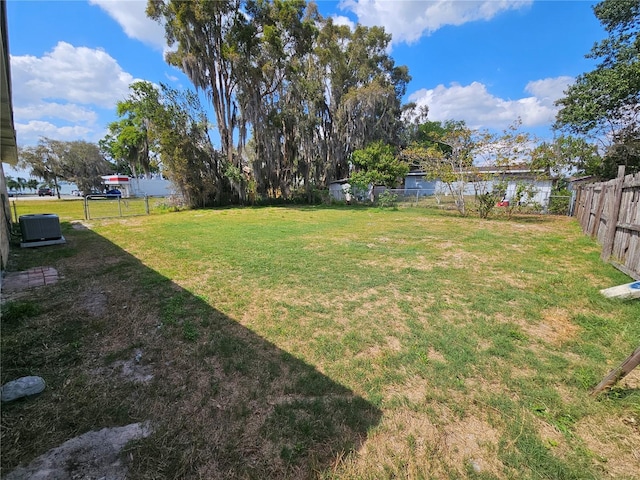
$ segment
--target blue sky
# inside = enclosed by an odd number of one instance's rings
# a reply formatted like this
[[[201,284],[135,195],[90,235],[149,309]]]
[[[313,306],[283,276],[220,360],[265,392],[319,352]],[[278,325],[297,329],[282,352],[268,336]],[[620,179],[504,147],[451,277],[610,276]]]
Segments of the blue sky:
[[[321,13],[345,24],[382,25],[393,38],[391,54],[398,65],[407,65],[412,78],[404,100],[428,106],[430,120],[465,120],[471,127],[501,130],[521,117],[523,129],[543,138],[549,138],[556,110],[553,104],[576,76],[595,68],[594,60],[584,58],[593,44],[606,35],[591,10],[595,2],[579,1],[478,0],[473,1],[377,0],[317,1]],[[167,83],[177,88],[192,88],[188,79],[180,71],[164,63],[163,53],[166,49],[162,27],[144,16],[145,0],[40,1],[9,0],[7,4],[9,44],[13,82],[14,117],[19,145],[33,145],[43,136],[63,140],[83,140],[96,142],[106,134],[106,125],[116,119],[115,104],[127,96],[129,84],[136,80]]]

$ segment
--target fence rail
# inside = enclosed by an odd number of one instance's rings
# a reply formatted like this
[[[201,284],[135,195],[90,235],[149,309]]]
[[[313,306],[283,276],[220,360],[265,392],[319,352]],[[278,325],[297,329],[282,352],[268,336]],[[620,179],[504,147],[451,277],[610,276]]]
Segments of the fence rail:
[[[605,182],[589,184],[578,187],[576,197],[576,207],[573,215],[578,219],[584,233],[596,238],[602,246],[602,257],[603,261],[609,261],[622,271],[636,280],[640,280],[640,172],[633,175],[624,175],[624,167],[619,167],[618,178]]]
[[[123,198],[118,195],[90,195],[85,197],[84,202],[84,214],[86,220],[94,219],[132,216],[149,214],[149,205],[147,196],[141,197]]]

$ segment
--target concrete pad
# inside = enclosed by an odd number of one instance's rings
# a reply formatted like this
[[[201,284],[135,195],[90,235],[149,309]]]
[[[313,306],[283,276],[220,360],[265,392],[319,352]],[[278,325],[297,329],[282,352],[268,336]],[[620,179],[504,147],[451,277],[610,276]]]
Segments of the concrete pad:
[[[601,290],[600,289],[600,293],[606,297],[610,298],[631,299],[640,299],[640,281],[637,281],[626,284],[605,289]]]
[[[38,241],[22,242],[20,244],[21,248],[29,248],[45,246],[61,244],[65,244],[66,240],[62,235],[60,238],[56,239]]]

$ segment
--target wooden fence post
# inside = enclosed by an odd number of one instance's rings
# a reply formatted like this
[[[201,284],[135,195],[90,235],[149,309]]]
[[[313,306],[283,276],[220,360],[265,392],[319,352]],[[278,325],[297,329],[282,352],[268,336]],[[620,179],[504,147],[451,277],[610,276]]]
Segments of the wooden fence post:
[[[638,347],[621,365],[614,369],[591,391],[590,395],[595,395],[604,390],[612,386],[629,373],[637,366],[640,364],[640,347]]]
[[[589,224],[592,206],[591,207],[592,201],[593,196],[594,188],[592,184],[587,190],[584,205],[580,222],[584,233],[587,233],[589,230]]]
[[[598,204],[596,208],[596,213],[593,226],[590,233],[592,237],[597,237],[599,230],[601,217],[604,206],[605,199],[607,192],[607,183],[601,185],[600,195],[598,199]]]
[[[617,176],[614,188],[615,195],[613,204],[608,218],[601,257],[603,261],[608,261],[612,253],[618,220],[624,180],[625,166],[621,165],[618,169],[618,176]]]

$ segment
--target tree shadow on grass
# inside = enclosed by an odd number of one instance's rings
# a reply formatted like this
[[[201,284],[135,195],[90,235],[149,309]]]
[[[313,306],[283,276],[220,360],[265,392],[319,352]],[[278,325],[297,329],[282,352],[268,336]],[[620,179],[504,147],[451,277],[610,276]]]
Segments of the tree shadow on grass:
[[[47,390],[37,398],[22,400],[2,407],[3,473],[21,463],[25,463],[74,436],[91,430],[149,420],[154,433],[129,445],[123,458],[129,468],[129,478],[313,478],[329,471],[343,458],[361,447],[369,430],[380,422],[381,410],[303,361],[281,349],[150,268],[125,251],[90,230],[77,230],[63,223],[67,245],[14,251],[13,267],[52,266],[65,276],[59,283],[31,292],[20,300],[38,305],[31,312],[3,327],[2,350],[2,382],[24,375],[42,375],[47,382]]]

